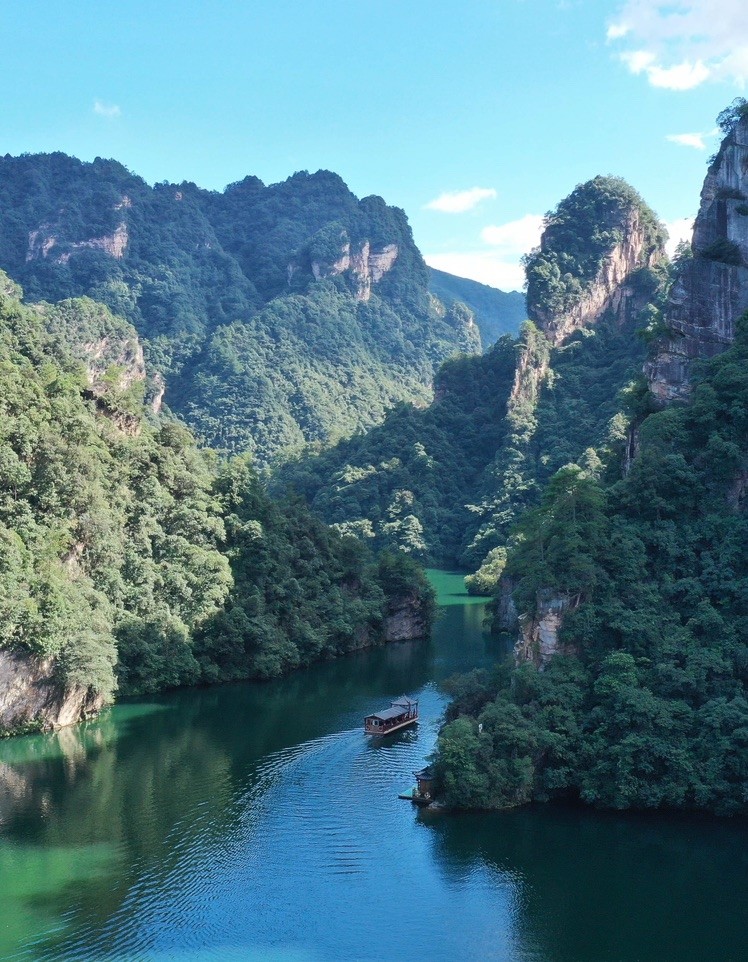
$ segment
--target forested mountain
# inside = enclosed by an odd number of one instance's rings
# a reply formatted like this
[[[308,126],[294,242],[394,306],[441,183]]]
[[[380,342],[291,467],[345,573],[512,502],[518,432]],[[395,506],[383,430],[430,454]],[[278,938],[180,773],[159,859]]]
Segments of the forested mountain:
[[[293,668],[395,636],[424,634],[429,624],[431,595],[422,577],[404,557],[371,557],[365,547],[328,529],[298,501],[275,503],[266,496],[245,456],[219,464],[214,454],[198,449],[189,430],[172,416],[153,416],[142,406],[146,375],[137,331],[104,306],[87,299],[23,306],[17,286],[0,274],[0,730],[71,722],[110,699],[115,689],[128,694],[199,682],[276,675]]]
[[[0,158],[0,267],[22,284],[31,301],[90,296],[130,322],[141,336],[149,372],[165,381],[165,402],[192,426],[202,441],[233,453],[249,451],[262,466],[279,453],[311,443],[324,444],[376,424],[396,401],[428,402],[435,369],[452,354],[479,351],[479,334],[469,311],[459,305],[444,306],[428,292],[428,273],[403,212],[373,196],[358,200],[335,173],[297,173],[282,183],[267,186],[250,176],[219,193],[202,190],[190,183],[149,185],[114,161],[98,159],[88,164],[59,153]],[[151,396],[162,388],[151,384]]]
[[[491,676],[475,674],[454,683],[456,699],[440,737],[436,764],[445,797],[455,806],[503,808],[532,800],[571,798],[604,808],[662,808],[748,814],[748,525],[745,494],[748,487],[748,182],[748,104],[740,99],[718,118],[726,137],[708,170],[691,251],[682,252],[666,304],[650,314],[653,359],[646,365],[650,383],[630,393],[627,456],[619,463],[590,455],[561,467],[545,485],[540,504],[520,517],[493,575],[501,574],[493,616],[500,627],[519,622],[513,661]],[[552,304],[546,326],[558,336],[570,311],[544,248],[528,259],[529,303]]]
[[[329,522],[371,540],[376,547],[396,547],[424,560],[462,564],[474,570],[486,559],[493,570],[518,515],[537,502],[542,487],[558,468],[596,448],[594,457],[619,465],[625,454],[629,398],[636,393],[647,346],[637,332],[650,324],[667,277],[663,253],[664,232],[652,212],[626,183],[614,178],[598,178],[579,187],[549,215],[541,247],[528,260],[530,321],[524,325],[518,340],[505,336],[483,356],[446,363],[436,378],[434,403],[425,411],[403,404],[380,427],[346,441],[317,458],[303,458],[281,469],[276,481],[290,483]],[[545,300],[550,290],[561,308],[554,314],[546,313]]]
[[[493,344],[504,334],[517,335],[522,322],[527,318],[525,296],[517,291],[505,292],[470,279],[460,277],[429,267],[429,288],[444,304],[449,306],[455,302],[465,303],[472,311],[480,332],[482,344],[486,348]]]

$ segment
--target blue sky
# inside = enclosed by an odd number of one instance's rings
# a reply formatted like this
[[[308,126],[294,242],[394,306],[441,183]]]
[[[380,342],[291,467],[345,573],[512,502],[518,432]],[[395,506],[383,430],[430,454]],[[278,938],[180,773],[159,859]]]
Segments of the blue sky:
[[[536,240],[541,217],[578,183],[599,173],[624,175],[667,222],[676,223],[695,214],[707,157],[716,149],[714,118],[742,89],[748,74],[748,21],[742,0],[409,0],[357,3],[347,0],[128,1],[127,5],[88,0],[8,0],[0,6],[2,103],[0,151],[10,153],[62,150],[87,160],[113,156],[150,182],[190,180],[215,190],[250,173],[273,183],[300,169],[335,169],[359,196],[376,192],[408,213],[417,243],[431,264],[507,288],[521,284],[518,256]]]

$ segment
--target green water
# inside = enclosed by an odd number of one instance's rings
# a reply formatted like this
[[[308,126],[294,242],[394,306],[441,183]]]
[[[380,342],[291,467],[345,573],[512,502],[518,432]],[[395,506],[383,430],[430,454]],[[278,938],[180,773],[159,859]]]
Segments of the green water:
[[[434,574],[445,606],[431,642],[392,645],[340,660],[268,685],[246,684],[183,692],[117,707],[96,721],[55,734],[0,742],[0,959],[11,960],[302,962],[396,962],[417,953],[439,962],[506,960],[517,962],[729,962],[748,959],[745,912],[748,901],[748,830],[743,823],[606,815],[547,807],[503,814],[450,816],[419,811],[397,798],[432,749],[446,698],[440,686],[449,675],[499,658],[498,644],[482,634],[483,603],[461,599],[461,576]],[[404,692],[420,698],[420,725],[384,739],[367,739],[360,730],[363,716]]]

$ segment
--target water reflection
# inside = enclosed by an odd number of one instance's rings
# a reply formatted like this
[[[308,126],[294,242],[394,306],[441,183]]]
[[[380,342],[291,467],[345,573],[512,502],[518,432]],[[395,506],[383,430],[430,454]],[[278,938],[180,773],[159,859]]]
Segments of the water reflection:
[[[481,634],[483,607],[451,605],[438,625],[432,642],[396,645],[354,655],[278,682],[189,691],[117,707],[99,720],[57,734],[12,740],[0,746],[0,958],[19,960],[129,960],[327,962],[341,958],[381,962],[426,949],[432,962],[495,960],[507,962],[649,962],[745,958],[741,912],[746,892],[745,829],[735,825],[625,819],[546,809],[500,815],[448,817],[415,811],[397,798],[433,747],[446,699],[438,683],[455,672],[495,661],[501,648]],[[364,739],[361,718],[402,693],[420,697],[420,725],[384,739]]]
[[[490,885],[511,885],[515,902],[515,919],[524,956],[560,962],[698,962],[709,959],[738,962],[748,957],[748,936],[745,908],[748,903],[748,826],[743,823],[651,816],[600,814],[572,808],[543,808],[491,815],[464,815],[446,818],[423,813],[435,840],[434,854],[445,877],[453,881],[474,875]]]

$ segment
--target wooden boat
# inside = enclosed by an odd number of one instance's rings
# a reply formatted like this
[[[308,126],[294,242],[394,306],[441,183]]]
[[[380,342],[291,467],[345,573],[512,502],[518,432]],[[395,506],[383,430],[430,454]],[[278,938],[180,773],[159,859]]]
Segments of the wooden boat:
[[[386,735],[417,722],[418,718],[418,701],[403,696],[392,702],[390,708],[366,716],[364,720],[364,730],[366,734],[379,735]]]

